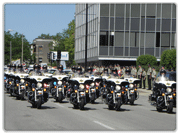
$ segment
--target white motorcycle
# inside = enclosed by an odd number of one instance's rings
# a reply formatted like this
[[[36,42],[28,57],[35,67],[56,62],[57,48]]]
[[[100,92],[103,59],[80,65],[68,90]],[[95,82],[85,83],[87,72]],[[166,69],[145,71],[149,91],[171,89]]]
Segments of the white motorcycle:
[[[28,76],[30,77],[27,77],[27,81],[28,81],[30,85],[28,91],[28,103],[29,101],[32,105],[32,107],[37,107],[39,110],[41,107],[41,105],[48,101],[49,97],[49,89],[46,88],[49,88],[49,84],[47,83],[51,82],[52,79],[48,76],[41,76],[37,73],[33,73]]]
[[[56,101],[61,103],[63,99],[65,99],[67,88],[68,84],[69,76],[68,76],[65,74],[55,73],[52,77],[53,86],[51,90],[51,94]]]
[[[80,110],[84,109],[84,107],[88,101],[90,97],[91,98],[92,96],[90,92],[89,94],[90,88],[94,86],[93,80],[81,75],[81,76],[77,74],[72,75],[72,78],[68,81],[69,83],[67,94],[67,97],[74,106],[74,108],[78,108],[79,106]],[[95,89],[94,90],[95,92]]]

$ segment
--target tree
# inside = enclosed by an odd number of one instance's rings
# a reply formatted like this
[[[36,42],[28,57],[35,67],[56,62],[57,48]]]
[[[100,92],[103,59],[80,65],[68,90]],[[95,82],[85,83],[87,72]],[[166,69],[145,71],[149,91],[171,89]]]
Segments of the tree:
[[[172,50],[167,50],[163,51],[162,56],[161,54],[161,59],[160,64],[164,66],[165,66],[166,69],[169,69],[174,68],[176,71],[176,49],[170,49]]]
[[[14,60],[21,59],[22,53],[22,34],[18,34],[17,32],[13,35],[10,34],[10,32],[6,32],[5,30],[4,35],[4,41],[5,39],[4,44],[5,44],[4,47],[4,53],[5,57],[4,55],[5,60],[4,58],[5,64],[11,63],[10,62],[10,40],[11,42],[11,46],[12,56],[12,60]],[[31,59],[30,47],[29,43],[25,37],[23,37],[23,59],[24,61],[30,59]]]
[[[142,55],[138,57],[136,63],[137,66],[140,65],[146,68],[147,70],[147,65],[150,64],[152,66],[156,66],[157,65],[157,61],[156,57],[155,57],[151,55]]]

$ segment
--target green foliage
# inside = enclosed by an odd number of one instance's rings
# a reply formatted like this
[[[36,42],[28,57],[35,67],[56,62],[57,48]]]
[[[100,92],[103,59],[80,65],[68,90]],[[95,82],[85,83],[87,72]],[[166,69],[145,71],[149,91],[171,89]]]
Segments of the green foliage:
[[[12,58],[11,60],[14,60],[21,59],[22,53],[22,34],[17,33],[17,32],[13,35],[10,34],[10,32],[6,32],[5,30],[4,35],[4,56],[5,54],[4,58],[5,64],[6,64],[10,63],[10,40],[11,42],[11,48],[12,54]],[[29,59],[31,59],[30,48],[29,42],[27,40],[23,35],[23,61],[25,61]]]
[[[151,55],[142,55],[138,57],[136,63],[137,67],[139,65],[143,65],[141,66],[146,65],[150,64],[152,66],[156,66],[157,65],[157,61],[156,57],[155,57]]]
[[[68,51],[69,53],[69,61],[66,61],[68,67],[69,66],[75,65],[74,56],[74,52],[75,36],[74,37],[75,29],[75,22],[73,19],[68,25],[68,29],[64,29],[63,32],[64,33],[58,33],[54,36],[53,37],[54,41],[55,39],[56,45],[54,48],[55,49],[52,49],[50,48],[50,51],[57,51],[59,50],[64,51]],[[52,46],[52,43],[50,43],[49,46],[50,47]]]
[[[162,56],[161,54],[161,59],[160,64],[166,67],[165,68],[165,69],[169,69],[174,68],[176,71],[176,49],[170,49],[172,50],[167,50],[163,51]]]

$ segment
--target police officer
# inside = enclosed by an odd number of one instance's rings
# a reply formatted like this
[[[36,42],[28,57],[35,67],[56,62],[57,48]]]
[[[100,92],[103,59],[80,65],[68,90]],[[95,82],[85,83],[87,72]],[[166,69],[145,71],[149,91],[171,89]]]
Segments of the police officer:
[[[76,67],[74,66],[71,68],[74,73],[76,72]]]
[[[61,66],[58,66],[58,71],[61,73],[63,73],[63,65],[59,65]]]
[[[23,72],[23,68],[22,64],[18,64],[18,71]]]
[[[134,78],[138,77],[137,76],[137,71],[136,66],[133,67],[134,71]]]
[[[16,69],[16,64],[13,64],[11,67],[13,72],[14,71],[15,73]]]
[[[142,69],[140,65],[139,64],[139,69],[137,73],[138,77],[140,80],[139,88],[142,88]]]
[[[147,73],[148,77],[148,90],[151,90],[151,79],[152,73],[152,69],[149,63],[148,65],[148,69]]]
[[[122,75],[125,75],[126,68],[124,67],[126,66],[123,66],[122,73]]]
[[[153,67],[152,70],[152,83],[154,84],[156,78],[156,74],[155,67]]]
[[[42,75],[41,71],[40,70],[40,65],[36,64],[34,64],[33,69],[32,73],[31,71],[29,75],[32,75],[34,73],[38,73],[36,74]]]
[[[88,67],[87,70],[88,73],[91,74],[92,74],[93,68],[92,67]]]
[[[76,72],[80,75],[82,75],[83,74],[81,66],[79,66],[76,68]]]
[[[47,65],[43,65],[43,70],[44,74],[46,72],[48,72],[47,67]]]
[[[112,75],[117,76],[118,76],[117,69],[115,68],[113,69],[112,70]]]
[[[143,88],[141,89],[145,89],[145,84],[146,76],[146,72],[144,68],[142,70],[142,74],[143,84]]]

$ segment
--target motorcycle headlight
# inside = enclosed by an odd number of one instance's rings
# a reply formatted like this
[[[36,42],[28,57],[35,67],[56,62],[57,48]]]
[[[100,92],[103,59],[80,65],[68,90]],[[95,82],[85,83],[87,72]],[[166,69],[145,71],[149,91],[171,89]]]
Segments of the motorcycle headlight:
[[[95,84],[93,83],[92,83],[90,84],[92,88]]]
[[[62,85],[62,81],[58,81],[58,85]]]
[[[82,84],[80,84],[79,88],[82,89],[84,89],[84,85]]]
[[[121,87],[117,85],[116,88],[117,91],[121,89]]]
[[[37,87],[40,88],[42,87],[42,83],[37,83]]]
[[[21,79],[20,82],[23,83],[26,81],[23,79]]]
[[[172,92],[172,89],[171,88],[167,88],[166,90],[168,93]]]
[[[131,84],[129,86],[130,88],[134,88],[132,87],[135,85]]]

